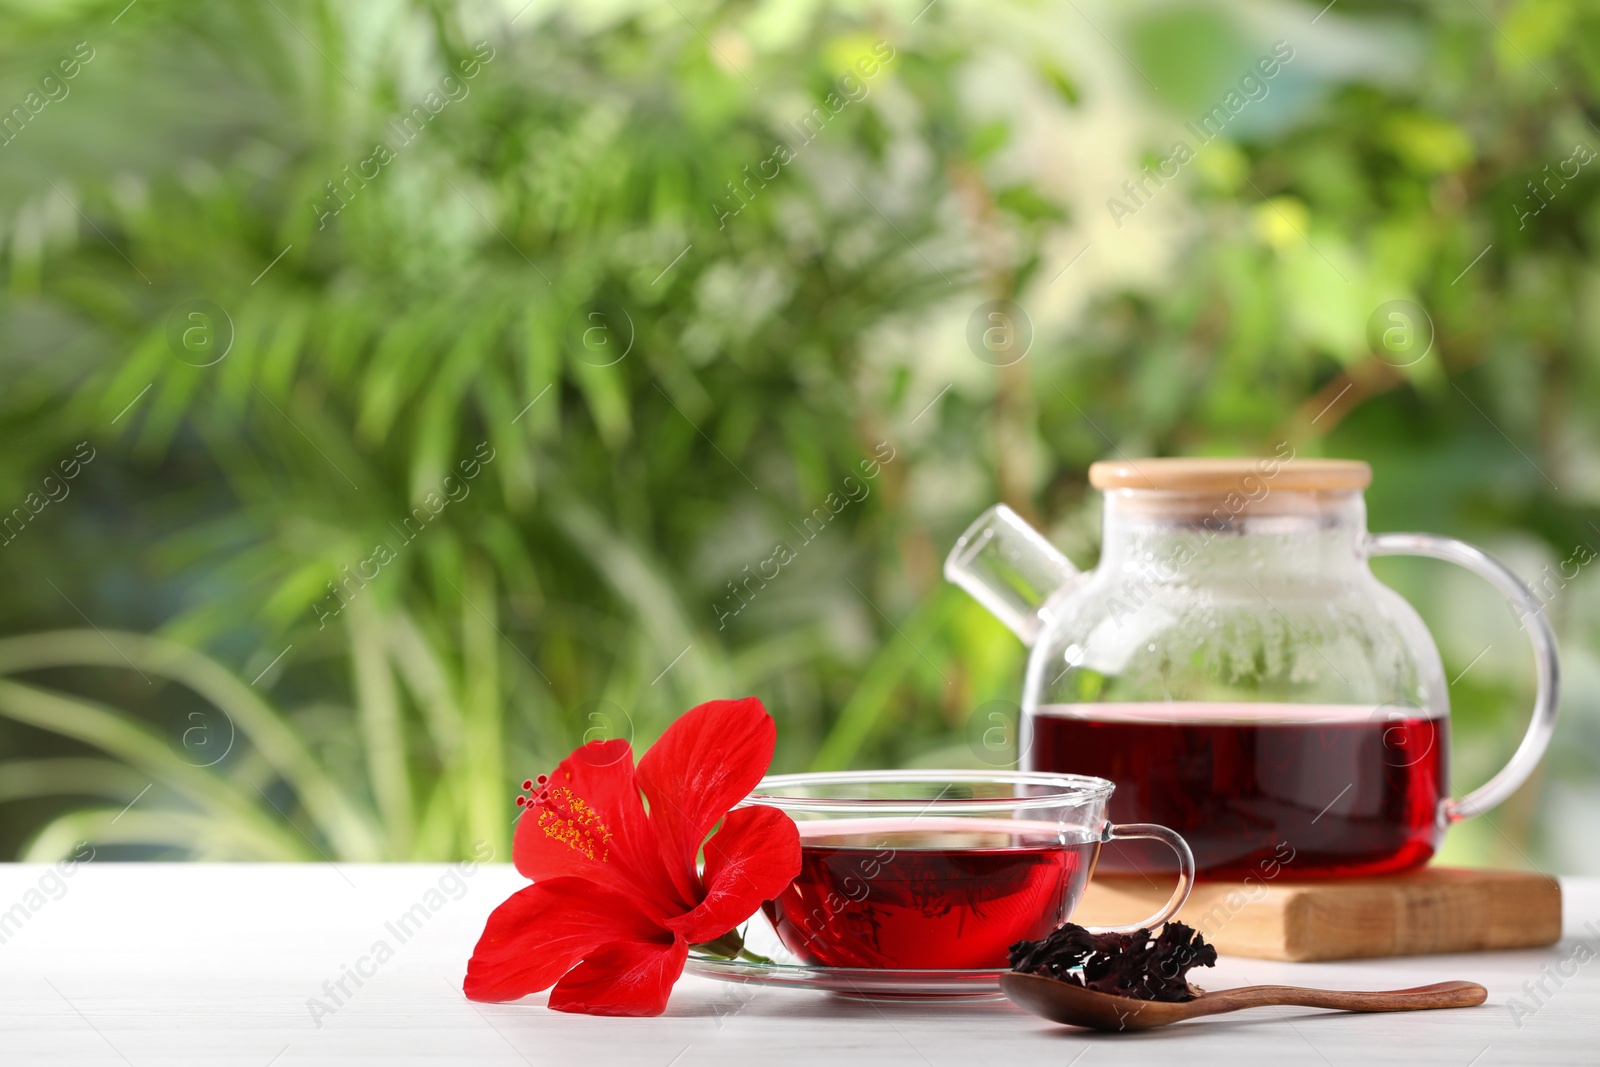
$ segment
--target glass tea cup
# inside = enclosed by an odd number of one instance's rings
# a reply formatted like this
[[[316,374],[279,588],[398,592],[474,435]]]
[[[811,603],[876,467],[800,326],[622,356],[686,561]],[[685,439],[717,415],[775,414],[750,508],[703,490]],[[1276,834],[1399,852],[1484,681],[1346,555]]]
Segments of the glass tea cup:
[[[1139,923],[1107,929],[1126,931],[1158,925],[1173,916],[1188,898],[1195,871],[1191,849],[1175,831],[1153,824],[1111,824],[1104,817],[1113,782],[1080,775],[947,770],[912,770],[779,775],[766,777],[740,805],[775,807],[792,817],[801,833],[801,871],[792,884],[763,907],[780,940],[798,959],[819,966],[883,969],[939,969],[1005,968],[1012,943],[1041,938],[1068,920],[1092,874],[1103,842],[1147,838],[1165,843],[1179,857],[1178,885],[1160,911]]]

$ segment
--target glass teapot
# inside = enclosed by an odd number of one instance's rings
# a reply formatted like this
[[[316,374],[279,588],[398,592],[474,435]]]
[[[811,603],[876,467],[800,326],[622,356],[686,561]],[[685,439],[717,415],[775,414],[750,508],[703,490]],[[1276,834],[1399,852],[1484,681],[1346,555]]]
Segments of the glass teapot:
[[[1119,822],[1155,822],[1176,829],[1191,845],[1202,877],[1321,878],[1397,873],[1428,862],[1450,823],[1484,812],[1508,798],[1534,769],[1551,739],[1557,710],[1558,664],[1553,634],[1536,598],[1505,565],[1464,542],[1425,533],[1368,534],[1362,492],[1372,477],[1364,462],[1308,459],[1147,459],[1092,465],[1088,479],[1105,494],[1102,558],[1094,571],[1082,572],[1005,505],[991,508],[964,533],[947,558],[944,572],[1030,645],[1018,746],[1023,769],[1102,776],[1117,784],[1108,817]],[[1510,762],[1487,783],[1459,800],[1448,796],[1448,694],[1438,651],[1415,609],[1371,574],[1367,559],[1379,555],[1422,555],[1459,564],[1485,578],[1510,600],[1534,646],[1538,685],[1531,724]],[[1161,867],[1164,858],[1125,848],[1102,854],[1101,870]]]

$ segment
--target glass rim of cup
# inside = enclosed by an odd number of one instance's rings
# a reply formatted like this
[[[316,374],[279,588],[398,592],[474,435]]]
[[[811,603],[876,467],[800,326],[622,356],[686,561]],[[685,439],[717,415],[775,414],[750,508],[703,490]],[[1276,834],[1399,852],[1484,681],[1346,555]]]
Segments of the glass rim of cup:
[[[769,806],[788,812],[833,813],[861,811],[885,814],[970,813],[1025,810],[1083,804],[1108,799],[1116,787],[1107,779],[1076,774],[952,769],[910,769],[796,773],[765,776],[739,806]],[[816,796],[799,791],[829,786],[869,786],[873,784],[904,786],[920,784],[943,788],[931,797]],[[1028,793],[987,797],[945,796],[944,792],[957,785],[979,785],[1028,787]]]

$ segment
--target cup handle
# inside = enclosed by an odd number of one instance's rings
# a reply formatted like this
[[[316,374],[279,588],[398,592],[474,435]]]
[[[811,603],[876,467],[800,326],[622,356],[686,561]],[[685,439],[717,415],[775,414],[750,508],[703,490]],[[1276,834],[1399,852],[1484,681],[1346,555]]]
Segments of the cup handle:
[[[1444,817],[1451,823],[1484,813],[1508,799],[1535,770],[1553,735],[1558,709],[1559,665],[1554,634],[1539,600],[1509,567],[1480,549],[1457,539],[1422,533],[1389,533],[1370,535],[1366,542],[1368,556],[1397,555],[1423,556],[1457,564],[1481,576],[1505,596],[1519,616],[1533,646],[1537,684],[1534,709],[1526,734],[1508,763],[1486,783],[1460,799],[1448,799],[1443,802]]]
[[[1121,840],[1149,839],[1164,842],[1176,853],[1179,862],[1178,885],[1170,898],[1157,913],[1142,921],[1127,925],[1091,928],[1093,933],[1127,933],[1156,927],[1170,920],[1187,902],[1195,880],[1196,868],[1192,852],[1186,841],[1176,832],[1166,827],[1155,824],[1107,824],[1101,838],[1102,842]]]

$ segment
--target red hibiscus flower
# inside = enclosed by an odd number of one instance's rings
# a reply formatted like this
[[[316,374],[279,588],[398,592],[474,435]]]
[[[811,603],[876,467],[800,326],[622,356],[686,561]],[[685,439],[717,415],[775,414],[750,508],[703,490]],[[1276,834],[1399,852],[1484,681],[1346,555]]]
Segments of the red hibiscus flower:
[[[777,730],[758,699],[704,703],[679,717],[635,767],[630,744],[620,740],[588,743],[539,780],[515,831],[514,865],[533,882],[494,910],[470,960],[463,990],[474,1001],[509,1001],[554,986],[548,1005],[557,1010],[606,1015],[661,1014],[692,945],[713,941],[733,929],[786,887],[799,871],[799,834],[789,817],[769,807],[732,808],[758,783],[771,762]],[[696,863],[703,844],[704,870]]]

